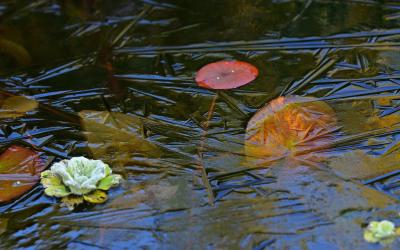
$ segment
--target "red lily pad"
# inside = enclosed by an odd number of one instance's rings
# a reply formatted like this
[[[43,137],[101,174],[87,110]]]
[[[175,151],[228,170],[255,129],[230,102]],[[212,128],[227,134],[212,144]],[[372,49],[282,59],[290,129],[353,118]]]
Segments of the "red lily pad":
[[[249,83],[255,79],[258,75],[258,69],[254,66],[246,62],[240,61],[220,61],[218,62],[210,63],[201,68],[197,73],[196,79],[195,79],[199,86],[210,89],[231,89],[240,87]]]
[[[291,96],[293,97],[280,97],[272,101],[267,105],[258,111],[249,121],[246,130],[246,139],[245,146],[246,154],[262,162],[268,162],[271,158],[292,157],[290,158],[302,157],[312,161],[321,160],[321,156],[317,155],[320,150],[330,147],[334,140],[333,132],[337,129],[336,124],[336,117],[334,111],[327,103],[311,98]]]
[[[20,196],[31,189],[40,179],[40,174],[45,168],[45,162],[42,160],[37,152],[28,148],[14,145],[5,150],[0,156],[0,203],[7,202],[19,197]]]

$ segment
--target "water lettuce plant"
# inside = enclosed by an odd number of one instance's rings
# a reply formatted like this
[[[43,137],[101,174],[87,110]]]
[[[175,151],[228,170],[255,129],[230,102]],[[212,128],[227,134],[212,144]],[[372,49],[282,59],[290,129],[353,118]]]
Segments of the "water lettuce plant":
[[[106,164],[100,160],[93,160],[82,157],[74,157],[69,160],[63,160],[52,165],[50,169],[41,173],[41,182],[45,189],[45,195],[61,198],[62,203],[72,210],[75,206],[80,204],[85,201],[89,203],[104,203],[107,199],[107,194],[105,191],[109,190],[110,188],[119,184],[121,180],[121,176],[117,174],[112,174],[111,168]]]
[[[378,222],[379,221],[374,221],[370,222],[364,232],[364,238],[367,242],[374,243],[388,244],[392,242],[399,234],[399,229],[396,229],[396,228],[393,222],[386,220],[385,220]]]

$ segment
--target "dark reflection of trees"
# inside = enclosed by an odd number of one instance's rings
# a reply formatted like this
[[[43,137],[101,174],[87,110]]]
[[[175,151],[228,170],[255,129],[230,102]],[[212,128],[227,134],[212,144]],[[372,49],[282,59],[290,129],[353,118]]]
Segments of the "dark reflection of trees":
[[[325,3],[312,3],[307,10],[303,12],[303,17],[298,19],[297,22],[293,22],[285,32],[293,35],[291,36],[308,36],[311,34],[324,36],[340,32],[349,32],[364,30],[374,28],[378,26],[382,26],[383,16],[382,6],[379,4],[372,5],[351,3],[350,1],[335,1],[337,2]]]
[[[235,40],[253,40],[270,35],[287,37],[294,36],[320,36],[333,34],[341,32],[349,32],[381,27],[383,22],[383,9],[381,4],[361,4],[348,1],[340,1],[328,2],[314,1],[307,5],[307,1],[274,1],[256,0],[252,1],[242,0],[214,0],[202,1],[180,0],[171,0],[170,2],[177,5],[180,9],[175,10],[177,19],[174,23],[176,28],[181,27],[183,23],[199,24],[200,26],[168,37],[165,41],[169,44],[175,44],[179,41],[199,41],[210,40],[214,41]]]

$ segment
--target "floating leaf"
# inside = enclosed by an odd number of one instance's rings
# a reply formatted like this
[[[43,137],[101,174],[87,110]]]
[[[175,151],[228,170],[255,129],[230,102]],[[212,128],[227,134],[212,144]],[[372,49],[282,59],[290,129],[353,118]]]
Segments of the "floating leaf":
[[[32,188],[39,180],[40,172],[45,169],[45,164],[40,158],[37,152],[27,148],[18,146],[12,146],[0,155],[0,202],[7,202],[20,196]]]
[[[309,98],[292,96],[294,97],[280,97],[272,101],[267,105],[258,111],[249,121],[246,130],[246,136],[245,149],[248,156],[263,160],[270,157],[296,156],[309,153],[319,149],[329,147],[333,140],[332,132],[336,129],[336,120],[334,112],[329,105],[324,102]]]
[[[196,81],[198,85],[205,88],[214,89],[231,89],[240,87],[249,83],[255,79],[258,75],[258,69],[254,66],[246,62],[238,61],[220,61],[212,63],[206,65],[199,70],[196,77]]]
[[[41,173],[41,183],[45,188],[45,194],[49,196],[62,197],[68,196],[68,195],[72,193],[63,185],[61,178],[60,178],[50,171],[48,170]]]
[[[83,196],[84,200],[90,203],[98,204],[103,203],[107,200],[108,197],[106,192],[105,192],[101,190],[95,190],[95,191],[90,193]]]
[[[121,177],[122,176],[118,175],[112,174],[114,175],[110,175],[104,178],[97,184],[97,188],[101,190],[105,190],[105,191],[109,189],[113,186],[118,185],[120,183]]]
[[[395,226],[393,222],[385,220],[379,222],[378,221],[374,221],[370,222],[367,228],[365,229],[364,234],[364,239],[368,242],[372,243],[376,243],[378,242],[384,245],[391,244],[397,236],[397,231]]]
[[[51,186],[58,186],[62,185],[62,183],[61,179],[54,174],[50,171],[45,171],[41,173],[41,182],[44,187],[47,188]]]
[[[59,186],[51,186],[45,189],[45,194],[49,196],[60,197],[65,197],[71,194],[66,188],[65,186],[61,185]]]
[[[77,195],[82,195],[87,194],[98,188],[97,187],[97,184],[104,178],[112,172],[109,166],[100,160],[96,160],[88,159],[84,157],[74,157],[68,160],[63,160],[52,165],[49,171],[54,175],[60,178],[63,184],[72,194]]]
[[[89,144],[89,147],[94,157],[92,158],[101,159],[113,165],[117,162],[129,161],[134,154],[144,154],[148,156],[156,157],[160,156],[161,151],[157,146],[148,140],[142,137],[140,131],[143,126],[142,122],[139,118],[125,114],[115,112],[99,111],[90,111],[89,110],[78,112]]]
[[[21,96],[12,96],[3,100],[1,105],[0,112],[0,118],[14,118],[22,116],[26,114],[26,113],[35,109],[38,107],[38,102],[34,100]]]
[[[41,182],[45,189],[45,194],[49,196],[59,197],[66,206],[71,210],[76,206],[80,204],[84,201],[91,203],[104,203],[107,199],[107,194],[102,190],[107,190],[119,184],[122,178],[119,174],[112,174],[111,168],[106,164],[100,160],[94,160],[83,157],[74,157],[68,160],[63,160],[52,165],[50,169],[41,174]]]

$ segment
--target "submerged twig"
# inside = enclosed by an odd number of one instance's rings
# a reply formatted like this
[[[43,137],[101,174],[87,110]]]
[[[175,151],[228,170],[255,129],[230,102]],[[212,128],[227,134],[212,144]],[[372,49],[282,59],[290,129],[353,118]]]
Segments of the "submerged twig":
[[[214,206],[215,197],[210,183],[207,174],[203,161],[203,149],[205,145],[205,141],[206,137],[207,137],[209,124],[214,112],[217,98],[218,98],[218,92],[217,92],[213,99],[209,109],[206,122],[204,125],[204,131],[200,140],[200,145],[198,149],[198,153],[200,160],[200,165],[198,166],[201,172],[202,180],[205,187],[207,191],[210,205]]]
[[[152,8],[152,6],[151,5],[147,5],[132,21],[128,23],[120,33],[115,37],[111,43],[111,47],[114,47],[118,45],[118,44],[126,33],[134,27],[142,17],[144,17]]]

